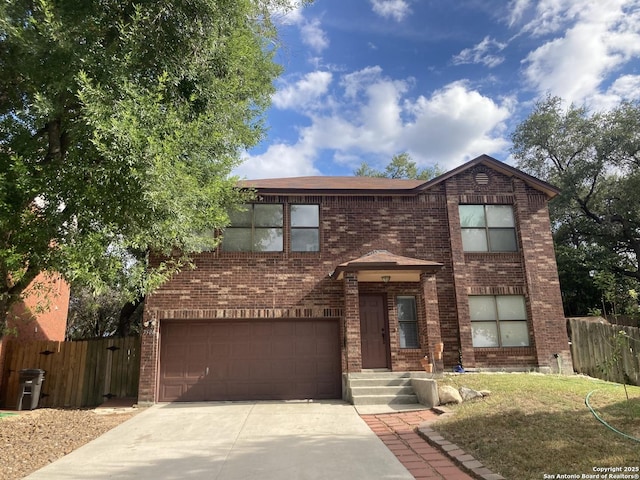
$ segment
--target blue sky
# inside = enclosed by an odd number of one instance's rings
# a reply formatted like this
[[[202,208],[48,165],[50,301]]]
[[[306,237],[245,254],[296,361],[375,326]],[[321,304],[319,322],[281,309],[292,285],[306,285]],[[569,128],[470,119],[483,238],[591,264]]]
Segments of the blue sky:
[[[234,173],[248,179],[313,175],[350,175],[364,161],[375,168],[383,168],[395,154],[407,151],[419,166],[438,165],[446,171],[484,153],[509,163],[510,133],[530,112],[536,101],[550,94],[595,110],[606,110],[623,100],[640,100],[640,0],[316,0],[312,5],[283,14],[276,14],[282,46],[276,60],[285,67],[265,118],[268,129],[264,142],[245,154],[244,162]]]

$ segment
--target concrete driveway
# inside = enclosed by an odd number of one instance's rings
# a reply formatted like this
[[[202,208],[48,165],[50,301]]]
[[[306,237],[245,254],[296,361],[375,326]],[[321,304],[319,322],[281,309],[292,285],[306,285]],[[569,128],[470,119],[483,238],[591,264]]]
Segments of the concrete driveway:
[[[223,480],[254,479],[330,479],[334,480],[407,479],[414,478],[361,419],[353,406],[339,401],[320,402],[232,402],[169,404],[155,405],[74,452],[30,475],[27,479],[80,479],[125,478],[173,479],[196,478]]]

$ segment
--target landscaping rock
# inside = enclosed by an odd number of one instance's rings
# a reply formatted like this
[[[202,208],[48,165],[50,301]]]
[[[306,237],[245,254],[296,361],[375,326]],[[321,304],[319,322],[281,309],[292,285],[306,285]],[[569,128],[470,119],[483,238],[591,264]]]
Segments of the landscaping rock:
[[[440,404],[456,403],[459,404],[464,402],[459,392],[453,387],[445,385],[446,386],[442,386],[438,385],[438,393],[440,401]]]
[[[463,401],[466,401],[471,400],[475,398],[482,398],[483,394],[480,392],[467,387],[462,386],[464,387],[460,387],[459,392],[461,397]]]

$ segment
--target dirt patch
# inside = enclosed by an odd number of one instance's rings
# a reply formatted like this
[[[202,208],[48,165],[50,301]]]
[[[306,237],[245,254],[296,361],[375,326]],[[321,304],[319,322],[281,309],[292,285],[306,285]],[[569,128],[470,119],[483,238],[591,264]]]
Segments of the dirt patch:
[[[8,480],[19,479],[60,458],[134,416],[139,410],[131,410],[119,413],[97,413],[93,410],[74,410],[44,408],[31,411],[24,411],[16,415],[0,416],[0,480]]]

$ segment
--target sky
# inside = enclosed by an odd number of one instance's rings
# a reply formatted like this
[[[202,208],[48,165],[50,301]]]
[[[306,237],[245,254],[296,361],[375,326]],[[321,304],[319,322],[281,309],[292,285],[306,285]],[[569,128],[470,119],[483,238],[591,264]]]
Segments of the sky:
[[[264,118],[267,129],[264,141],[244,154],[244,163],[233,173],[248,179],[318,175],[351,175],[363,162],[382,170],[396,154],[407,152],[420,167],[437,165],[444,172],[485,153],[510,164],[510,134],[529,115],[537,102],[549,95],[560,96],[565,102],[604,112],[625,100],[640,100],[640,0],[316,0],[312,5],[275,15],[281,43],[276,59],[283,67],[270,108]]]

